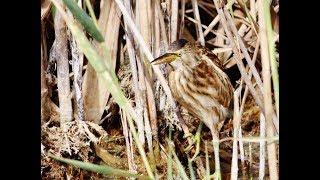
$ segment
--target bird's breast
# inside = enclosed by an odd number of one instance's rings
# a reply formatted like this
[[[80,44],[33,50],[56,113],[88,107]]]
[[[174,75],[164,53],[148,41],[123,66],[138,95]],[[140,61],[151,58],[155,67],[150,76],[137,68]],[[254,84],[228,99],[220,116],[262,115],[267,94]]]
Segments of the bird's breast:
[[[201,119],[213,116],[217,116],[219,120],[223,119],[224,115],[227,110],[233,95],[229,92],[233,90],[229,88],[228,79],[225,81],[222,79],[213,71],[206,66],[200,64],[192,69],[179,68],[169,74],[169,84],[172,91],[173,97],[178,101],[180,105],[187,109],[192,114]]]

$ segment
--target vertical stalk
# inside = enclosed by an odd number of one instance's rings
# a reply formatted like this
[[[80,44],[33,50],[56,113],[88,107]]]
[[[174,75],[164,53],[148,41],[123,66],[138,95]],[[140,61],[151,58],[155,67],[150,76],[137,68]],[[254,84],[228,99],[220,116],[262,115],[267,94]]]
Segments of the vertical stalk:
[[[268,44],[266,28],[266,24],[264,16],[263,0],[259,0],[258,2],[258,6],[259,24],[260,28],[259,29],[259,34],[261,39],[260,44],[261,42],[261,53],[262,69],[263,83],[264,89],[263,87],[264,93],[263,92],[266,125],[266,130],[267,138],[270,138],[274,136],[274,131],[272,119],[273,117],[273,110],[271,89],[270,58],[268,48]],[[276,147],[274,142],[270,142],[267,146],[268,161],[270,178],[272,180],[277,180],[278,178],[277,159],[276,151]]]

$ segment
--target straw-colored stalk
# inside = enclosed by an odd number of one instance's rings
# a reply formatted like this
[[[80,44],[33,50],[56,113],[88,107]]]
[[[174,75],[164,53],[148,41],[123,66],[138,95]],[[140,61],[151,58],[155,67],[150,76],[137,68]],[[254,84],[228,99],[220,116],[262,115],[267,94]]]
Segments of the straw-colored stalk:
[[[225,41],[223,40],[228,41],[228,38],[223,35],[224,34],[218,31],[214,31],[211,29],[210,31],[209,27],[210,26],[208,26],[201,24],[201,27],[205,29],[206,32],[207,30],[217,36],[216,38],[218,38],[222,40],[220,43],[217,43],[217,46],[222,45],[224,44],[221,42]],[[185,16],[185,18],[186,18],[192,22],[196,24],[198,24],[198,21],[188,16]]]
[[[211,22],[208,26],[207,28],[204,32],[204,38],[207,34],[208,36],[208,34],[213,28],[217,23],[218,25],[218,23],[220,19],[219,20],[219,15],[217,15]]]
[[[142,109],[143,115],[143,128],[145,135],[146,136],[142,138],[146,138],[149,151],[151,155],[151,159],[154,160],[153,154],[152,141],[152,136],[150,123],[149,116],[148,105],[147,101],[148,97],[146,84],[149,83],[147,78],[145,77],[148,77],[148,71],[147,69],[145,57],[142,51],[140,49],[139,58],[137,58],[138,75],[139,83],[139,88],[141,92],[142,98],[141,97],[142,102],[141,103],[143,110]],[[151,42],[152,36],[151,38],[152,33],[151,28],[152,30],[151,24],[152,26],[151,19],[151,2],[149,1],[145,2],[144,0],[139,0],[137,1],[136,2],[136,23],[146,43],[149,50],[151,49]]]
[[[259,180],[263,180],[265,175],[265,146],[266,142],[265,141],[261,141],[260,143],[260,147],[259,162]],[[262,113],[260,115],[260,135],[261,139],[265,138],[265,128],[266,130],[265,123],[265,119]]]
[[[171,3],[172,6],[171,11],[171,22],[170,20],[171,26],[171,36],[170,41],[172,42],[176,40],[177,38],[177,34],[178,18],[178,0],[172,0]]]
[[[264,19],[265,19],[267,35],[268,45],[269,54],[271,66],[271,70],[273,83],[275,97],[276,109],[277,115],[279,118],[279,82],[278,67],[275,54],[275,41],[272,25],[270,11],[270,1],[265,0],[264,2],[263,0],[264,15]]]
[[[129,57],[131,73],[132,75],[132,83],[133,81],[132,87],[135,94],[135,102],[136,106],[135,109],[137,113],[137,123],[139,138],[143,145],[144,143],[144,139],[143,120],[143,116],[142,97],[141,92],[139,88],[138,71],[136,59],[136,53],[134,47],[134,42],[132,34],[130,29],[128,28],[126,22],[125,24],[126,40],[126,44]],[[131,7],[130,1],[125,1],[125,6],[131,17],[133,16],[133,13]]]
[[[123,130],[124,138],[125,136],[126,150],[128,162],[129,171],[133,173],[137,172],[136,171],[136,167],[137,167],[135,163],[134,162],[133,150],[132,145],[130,142],[129,135],[130,132],[128,127],[127,116],[124,112],[120,110],[121,119]]]
[[[274,114],[273,109],[271,89],[271,82],[270,57],[268,49],[268,42],[266,28],[266,24],[264,16],[264,12],[265,10],[263,6],[263,2],[264,1],[260,0],[258,2],[258,14],[260,18],[259,19],[259,34],[261,41],[260,40],[261,46],[261,52],[262,70],[264,90],[263,97],[264,95],[264,105],[265,113],[264,113],[266,121],[266,131],[267,137],[273,137],[274,135],[274,131],[272,119]],[[270,179],[272,180],[276,180],[280,177],[278,177],[277,160],[276,148],[275,143],[268,143],[267,148],[268,159]]]
[[[241,90],[242,89],[236,89],[234,93],[234,110],[233,121],[233,125],[234,129],[233,134],[234,139],[237,139],[239,135],[239,130],[241,117],[239,103],[239,98]],[[238,141],[234,140],[233,143],[232,159],[231,170],[231,180],[236,180],[238,177]]]
[[[197,0],[192,0],[192,3],[194,16],[197,21],[197,27],[196,25],[197,29],[198,39],[199,40],[201,45],[204,46],[205,46],[205,42],[204,35],[202,30],[200,16],[198,7],[198,3]]]

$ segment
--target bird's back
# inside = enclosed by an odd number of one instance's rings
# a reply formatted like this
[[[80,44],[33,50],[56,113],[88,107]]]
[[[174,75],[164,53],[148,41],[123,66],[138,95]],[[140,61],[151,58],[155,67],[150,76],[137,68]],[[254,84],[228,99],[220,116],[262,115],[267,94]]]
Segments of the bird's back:
[[[219,61],[213,53],[202,47],[197,47],[196,50],[198,60],[195,66],[187,70],[182,68],[171,72],[169,76],[170,85],[173,95],[178,102],[191,113],[202,120],[207,126],[211,126],[226,118],[233,95],[233,88],[227,75],[223,72],[221,64],[217,64]]]

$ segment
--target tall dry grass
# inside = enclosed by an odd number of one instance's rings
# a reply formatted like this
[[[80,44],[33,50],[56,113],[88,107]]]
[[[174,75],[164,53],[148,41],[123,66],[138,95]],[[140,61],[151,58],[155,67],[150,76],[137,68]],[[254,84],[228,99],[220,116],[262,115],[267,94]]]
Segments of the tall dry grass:
[[[242,0],[223,2],[215,0],[156,0],[152,1],[142,0],[86,1],[60,0],[46,0],[42,2],[41,13],[42,29],[41,54],[42,130],[47,133],[53,131],[47,125],[56,120],[62,129],[60,144],[49,145],[44,139],[42,143],[48,153],[43,153],[42,158],[49,162],[48,157],[53,157],[57,160],[95,172],[111,176],[120,176],[140,178],[160,179],[166,177],[170,179],[208,179],[215,178],[212,159],[213,155],[204,132],[201,136],[206,143],[202,143],[199,155],[191,159],[194,151],[181,151],[186,143],[192,143],[191,136],[184,139],[178,135],[194,132],[194,127],[190,126],[191,115],[186,115],[173,98],[167,80],[168,66],[151,66],[150,62],[156,57],[165,52],[170,43],[180,38],[198,42],[210,48],[224,63],[229,74],[239,74],[233,78],[235,91],[233,118],[228,122],[231,126],[231,135],[219,141],[227,148],[229,143],[229,151],[225,151],[225,156],[230,158],[229,166],[223,166],[223,179],[253,178],[266,179],[278,179],[279,95],[278,58],[275,45],[278,41],[278,1]],[[110,143],[116,141],[105,131],[122,133],[123,139],[123,153],[118,153],[127,161],[115,169],[108,166],[89,164],[58,158],[65,151],[72,157],[79,155],[81,147],[76,143],[88,142],[85,148],[93,153],[93,157],[102,159],[117,160],[101,144],[106,136]],[[254,115],[258,133],[244,133],[243,127],[249,112],[259,112]],[[52,44],[45,30],[50,28],[50,16],[53,23],[54,39]],[[71,140],[73,126],[77,126],[77,133],[82,134],[76,142]],[[108,128],[103,124],[108,121],[116,122],[119,126],[112,125]],[[113,101],[121,108],[112,114]],[[52,73],[48,69],[51,63],[56,64],[56,69]],[[50,155],[55,146],[60,150],[54,156]],[[252,103],[249,107],[249,98],[252,98]],[[222,132],[229,126],[225,124]],[[70,69],[69,56],[72,63]],[[120,76],[120,72],[127,75]],[[49,94],[53,90],[56,94]],[[94,144],[93,149],[90,144]]]

